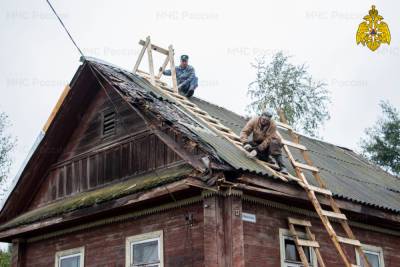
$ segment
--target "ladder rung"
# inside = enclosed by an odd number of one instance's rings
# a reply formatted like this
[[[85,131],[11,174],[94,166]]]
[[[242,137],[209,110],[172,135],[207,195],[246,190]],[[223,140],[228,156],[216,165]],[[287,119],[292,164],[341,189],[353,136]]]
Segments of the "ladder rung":
[[[319,169],[313,166],[305,164],[298,162],[294,162],[294,165],[297,167],[308,170],[314,172],[319,172]]]
[[[228,128],[221,124],[217,122],[216,123],[211,121],[209,121],[213,126],[219,130],[224,132],[227,133],[232,133],[231,129]],[[206,120],[208,119],[206,118],[205,118]]]
[[[180,101],[185,100],[185,97],[181,96],[180,94],[176,93],[171,89],[171,91],[167,90],[169,91],[167,94],[175,98],[178,98],[179,100]]]
[[[283,176],[289,178],[289,179],[297,182],[300,183],[302,182],[300,178],[299,180],[299,178],[294,176],[289,173],[290,174],[282,174]]]
[[[320,247],[318,242],[316,241],[301,239],[296,238],[297,242],[299,246],[314,247],[318,248]]]
[[[332,196],[332,192],[328,189],[323,188],[311,185],[306,185],[306,189],[307,187],[308,189],[318,193]]]
[[[301,226],[310,227],[312,226],[310,221],[303,220],[289,217],[288,220],[290,224],[301,225]]]
[[[198,114],[198,116],[210,122],[217,124],[219,123],[218,120],[217,120],[213,118],[208,115],[206,115]]]
[[[162,81],[158,79],[157,79],[154,81],[160,85],[164,86],[168,86],[168,84],[167,83]]]
[[[167,91],[171,93],[175,93],[176,94],[174,90],[173,89],[166,86],[160,85],[159,87],[162,89]]]
[[[189,107],[188,105],[187,109],[188,108],[195,112],[199,114],[206,115],[208,114],[204,111],[198,108],[194,107]]]
[[[282,143],[285,145],[289,146],[305,151],[308,149],[303,145],[293,142],[283,139],[282,138]]]
[[[350,245],[361,247],[361,244],[359,240],[347,238],[339,236],[337,236],[337,238],[340,243],[344,243]]]
[[[347,218],[344,214],[340,213],[333,212],[324,210],[321,210],[321,212],[324,216],[331,217],[343,220],[347,220]]]
[[[240,142],[238,141],[240,141],[240,137],[237,136],[237,135],[225,132],[226,131],[222,131],[218,129],[218,131],[222,134],[226,136],[232,140]]]

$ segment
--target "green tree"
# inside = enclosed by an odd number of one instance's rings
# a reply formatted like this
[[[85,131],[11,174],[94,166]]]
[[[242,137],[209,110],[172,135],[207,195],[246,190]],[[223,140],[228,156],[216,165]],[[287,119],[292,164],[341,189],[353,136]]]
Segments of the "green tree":
[[[0,112],[0,182],[4,182],[9,172],[12,160],[11,159],[11,152],[15,146],[16,142],[16,140],[7,132],[7,128],[8,128],[10,124],[7,115],[4,113]],[[3,192],[6,188],[2,188]]]
[[[0,250],[0,267],[10,267],[11,265],[11,252],[10,245],[6,251],[4,251]]]
[[[361,146],[363,154],[366,157],[370,160],[379,165],[384,169],[398,175],[400,174],[400,112],[388,102],[381,102],[380,105],[383,116],[379,118],[375,125],[365,130],[366,135],[367,136],[361,139]]]
[[[294,65],[289,62],[289,56],[283,54],[283,52],[278,52],[272,58],[272,62],[267,62],[265,57],[257,58],[255,63],[251,65],[256,69],[256,80],[250,83],[248,90],[252,102],[247,108],[249,112],[254,112],[258,114],[267,107],[275,111],[279,109],[283,110],[289,123],[297,130],[312,136],[317,136],[319,127],[330,118],[327,106],[330,101],[328,91],[325,89],[326,85],[324,82],[314,80],[308,72],[308,68],[305,64],[299,65]]]

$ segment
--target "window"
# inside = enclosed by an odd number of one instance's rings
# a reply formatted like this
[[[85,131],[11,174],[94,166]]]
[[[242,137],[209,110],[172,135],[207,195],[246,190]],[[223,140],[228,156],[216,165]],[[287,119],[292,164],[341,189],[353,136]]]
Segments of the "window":
[[[79,247],[81,248],[78,248],[62,251],[56,253],[55,260],[55,267],[84,267],[84,247]]]
[[[279,229],[280,241],[281,267],[299,267],[303,266],[298,252],[295,245],[293,238],[292,238],[289,230],[285,229]],[[305,253],[308,260],[310,266],[316,267],[317,265],[316,255],[312,249],[308,247],[302,247]],[[305,233],[298,233],[300,238],[305,238]]]
[[[140,235],[129,237],[126,240],[126,266],[133,267],[163,267],[163,235],[161,230],[156,232],[148,233]]]
[[[110,110],[103,112],[102,125],[102,133],[103,137],[107,137],[115,134],[116,124],[116,115],[114,111]]]
[[[383,252],[382,248],[369,245],[364,245],[363,243],[362,248],[368,260],[371,265],[371,267],[384,267],[384,263]],[[364,267],[365,265],[356,249],[356,253],[357,263],[358,265]]]

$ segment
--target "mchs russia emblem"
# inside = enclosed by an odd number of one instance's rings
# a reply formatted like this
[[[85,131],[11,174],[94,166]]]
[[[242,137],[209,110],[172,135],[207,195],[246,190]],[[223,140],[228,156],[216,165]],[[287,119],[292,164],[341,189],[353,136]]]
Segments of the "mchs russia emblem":
[[[379,48],[382,43],[390,44],[391,38],[389,28],[387,23],[383,21],[383,17],[378,14],[378,11],[373,4],[371,11],[369,9],[369,14],[363,17],[364,21],[360,23],[356,34],[356,40],[357,44],[361,43],[364,47],[366,45],[370,50],[374,51]]]

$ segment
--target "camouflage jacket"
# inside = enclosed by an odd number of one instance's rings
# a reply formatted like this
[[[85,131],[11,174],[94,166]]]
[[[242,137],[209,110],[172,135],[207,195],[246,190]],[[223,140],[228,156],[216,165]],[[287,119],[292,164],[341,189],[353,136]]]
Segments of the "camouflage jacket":
[[[185,68],[183,68],[179,66],[175,67],[177,80],[178,86],[181,87],[186,85],[190,83],[190,82],[195,76],[195,69],[191,66],[189,65]],[[171,76],[171,70],[165,70],[163,73],[164,75]]]
[[[248,142],[248,138],[250,134],[253,134],[253,142],[259,145],[259,150],[265,150],[268,146],[272,139],[274,139],[280,143],[281,143],[281,138],[277,134],[277,130],[276,123],[271,119],[269,124],[263,127],[260,123],[259,118],[261,117],[255,117],[250,120],[242,130],[240,134],[240,138],[242,143]]]

